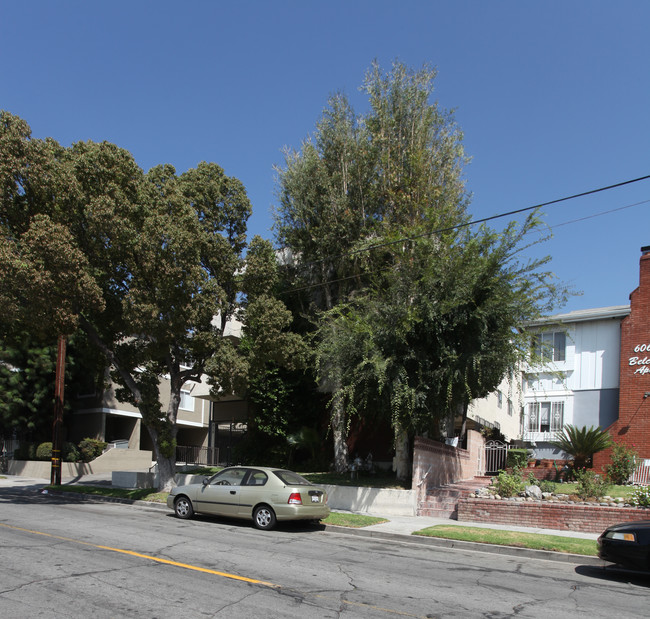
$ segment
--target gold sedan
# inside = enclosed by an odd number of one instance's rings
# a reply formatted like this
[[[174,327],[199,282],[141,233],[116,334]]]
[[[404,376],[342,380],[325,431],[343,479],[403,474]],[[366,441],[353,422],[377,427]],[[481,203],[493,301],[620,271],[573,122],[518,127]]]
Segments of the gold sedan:
[[[167,504],[179,518],[186,519],[191,518],[194,513],[199,513],[245,519],[251,519],[258,529],[268,530],[274,527],[277,521],[300,520],[318,521],[327,517],[330,513],[325,490],[316,486],[298,474],[288,470],[268,467],[247,467],[237,466],[223,469],[210,478],[205,478],[202,484],[190,484],[174,488],[168,496]]]

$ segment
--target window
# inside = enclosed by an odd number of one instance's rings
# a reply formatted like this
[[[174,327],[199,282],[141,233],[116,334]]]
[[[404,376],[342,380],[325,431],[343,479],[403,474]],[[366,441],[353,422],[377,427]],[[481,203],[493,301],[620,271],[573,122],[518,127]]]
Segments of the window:
[[[241,486],[243,479],[248,472],[248,469],[242,468],[228,468],[221,471],[211,478],[209,482],[212,485]]]
[[[540,432],[553,433],[560,432],[564,425],[563,420],[564,406],[564,402],[537,402],[528,404],[528,432]]]
[[[498,402],[498,408],[502,408],[503,400],[503,395],[501,391],[498,391],[497,396]]]
[[[263,471],[252,470],[250,475],[247,480],[246,485],[251,486],[264,486],[268,479],[267,475]]]
[[[507,405],[507,412],[508,416],[513,416],[513,404],[511,400],[509,399],[508,398]]]
[[[566,332],[547,332],[534,335],[533,340],[533,349],[536,356],[544,362],[548,362],[552,361],[557,362],[566,360]]]
[[[186,390],[181,390],[181,397],[180,401],[179,408],[185,410],[194,411],[194,397],[190,395],[190,391]]]

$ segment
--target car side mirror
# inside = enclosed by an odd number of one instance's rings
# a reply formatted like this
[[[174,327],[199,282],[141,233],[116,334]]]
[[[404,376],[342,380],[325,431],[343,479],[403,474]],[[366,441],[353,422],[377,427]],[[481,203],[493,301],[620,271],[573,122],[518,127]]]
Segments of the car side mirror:
[[[205,477],[202,482],[203,486],[207,486],[209,482],[209,478],[207,477]]]

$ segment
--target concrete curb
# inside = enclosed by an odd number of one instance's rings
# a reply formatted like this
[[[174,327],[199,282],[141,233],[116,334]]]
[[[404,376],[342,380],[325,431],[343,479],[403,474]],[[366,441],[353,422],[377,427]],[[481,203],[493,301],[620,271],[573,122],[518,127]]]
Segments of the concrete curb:
[[[392,533],[373,530],[351,528],[334,525],[324,525],[324,532],[358,536],[396,542],[461,550],[468,550],[508,556],[546,560],[577,565],[604,566],[604,562],[596,557],[531,549],[446,539],[398,533]],[[162,511],[169,511],[167,504],[140,500],[136,500],[72,492],[53,490],[47,490],[48,494],[59,495],[76,498],[81,501],[92,502],[108,502],[135,506]],[[28,490],[24,492],[34,492],[41,495],[42,490]]]
[[[413,535],[350,528],[333,525],[325,525],[326,531],[350,535],[354,535],[427,546],[431,546],[461,550],[468,550],[509,556],[530,558],[582,565],[604,566],[604,562],[597,557],[549,551],[481,543]]]

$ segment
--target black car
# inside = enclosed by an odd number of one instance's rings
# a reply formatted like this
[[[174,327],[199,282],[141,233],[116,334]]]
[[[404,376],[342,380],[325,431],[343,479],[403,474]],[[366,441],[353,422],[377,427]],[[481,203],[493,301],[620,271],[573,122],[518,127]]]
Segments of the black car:
[[[602,559],[622,566],[631,569],[637,570],[650,571],[650,520],[616,524],[609,527],[598,537],[598,556]]]

